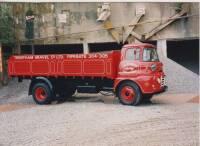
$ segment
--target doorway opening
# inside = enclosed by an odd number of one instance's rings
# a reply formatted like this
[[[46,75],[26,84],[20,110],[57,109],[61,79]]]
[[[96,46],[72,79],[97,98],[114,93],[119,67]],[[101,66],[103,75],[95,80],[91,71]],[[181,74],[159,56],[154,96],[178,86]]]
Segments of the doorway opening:
[[[121,42],[120,44],[113,42],[108,42],[104,43],[89,43],[88,45],[91,53],[92,52],[99,52],[106,51],[117,50],[121,50],[121,49],[123,45]]]
[[[34,45],[35,54],[41,54],[39,55],[46,54],[70,54],[83,53],[83,45],[81,44],[53,44],[49,45]],[[32,53],[31,48],[31,46],[29,45],[25,45],[21,46],[21,54],[30,54]]]
[[[195,39],[191,40],[181,40],[171,41],[167,41],[167,57],[178,63],[188,69],[197,74],[199,74],[199,39]]]

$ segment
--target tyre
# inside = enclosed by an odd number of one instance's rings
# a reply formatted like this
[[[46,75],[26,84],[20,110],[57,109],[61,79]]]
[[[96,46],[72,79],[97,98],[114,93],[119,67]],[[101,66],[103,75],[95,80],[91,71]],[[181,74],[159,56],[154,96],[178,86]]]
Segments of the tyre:
[[[49,86],[45,83],[44,83],[38,82],[40,83],[36,83],[33,87],[32,90],[32,94],[34,101],[38,104],[42,104],[40,105],[45,104],[49,104],[51,102],[52,98],[53,95],[51,90]]]
[[[141,99],[141,92],[139,88],[135,83],[128,81],[127,82],[123,82],[119,87],[117,91],[117,96],[119,99],[120,103],[124,104],[125,105],[131,105],[135,106],[139,104]]]

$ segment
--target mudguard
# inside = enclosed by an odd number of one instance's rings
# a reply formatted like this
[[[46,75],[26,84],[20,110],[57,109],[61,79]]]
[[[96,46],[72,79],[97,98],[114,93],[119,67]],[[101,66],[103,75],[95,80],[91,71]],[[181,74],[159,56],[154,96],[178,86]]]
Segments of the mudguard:
[[[51,90],[53,89],[53,86],[51,82],[48,78],[44,77],[37,77],[33,79],[32,79],[31,83],[29,87],[28,95],[32,95],[31,90],[32,92],[32,87],[33,87],[35,83],[40,82],[40,81],[45,83],[48,84]]]

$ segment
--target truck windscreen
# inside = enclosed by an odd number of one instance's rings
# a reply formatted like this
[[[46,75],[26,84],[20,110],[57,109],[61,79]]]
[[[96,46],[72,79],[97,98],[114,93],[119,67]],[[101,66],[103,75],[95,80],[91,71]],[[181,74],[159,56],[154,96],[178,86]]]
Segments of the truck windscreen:
[[[129,48],[126,52],[126,54],[125,59],[128,60],[139,60],[140,58],[140,49],[138,48]]]
[[[143,51],[143,61],[151,62],[155,61],[159,61],[156,49],[154,48],[144,48]]]

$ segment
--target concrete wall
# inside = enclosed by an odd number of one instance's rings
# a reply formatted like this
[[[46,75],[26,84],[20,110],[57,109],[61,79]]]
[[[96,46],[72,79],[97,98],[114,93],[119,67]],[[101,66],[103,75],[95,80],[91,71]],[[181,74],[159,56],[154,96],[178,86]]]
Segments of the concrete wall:
[[[16,28],[18,29],[19,34],[19,38],[21,41],[27,39],[24,37],[25,23],[25,14],[29,7],[34,11],[36,18],[34,21],[35,23],[35,38],[45,38],[47,39],[35,40],[35,44],[62,44],[81,43],[88,42],[86,43],[105,42],[115,42],[115,41],[107,30],[102,30],[104,28],[102,23],[96,21],[97,17],[97,9],[98,5],[103,3],[81,3],[77,2],[75,3],[39,3],[29,4],[25,3],[21,4],[8,4],[13,6],[14,10],[14,14],[18,21],[19,22]],[[111,3],[111,14],[110,19],[114,26],[126,26],[133,20],[136,15],[136,7],[141,6],[145,7],[146,15],[139,21],[142,22],[156,20],[160,20],[168,18],[176,13],[175,8],[176,10],[179,3]],[[174,22],[168,26],[163,30],[151,38],[149,40],[168,39],[179,39],[188,38],[199,37],[199,16],[194,17],[190,17],[186,19],[181,19]],[[147,33],[163,22],[155,22],[153,23],[147,23],[139,25],[135,28],[135,32],[139,34],[143,34]],[[190,9],[188,15],[195,14],[199,14],[199,3],[189,3]],[[58,14],[62,13],[62,12],[67,14],[67,19],[66,23],[59,23],[58,18]],[[123,29],[121,27],[116,30],[120,35],[120,39],[122,39]],[[86,33],[77,33],[79,32],[88,32]],[[100,31],[93,31],[98,30]],[[71,35],[64,35],[69,34]]]

